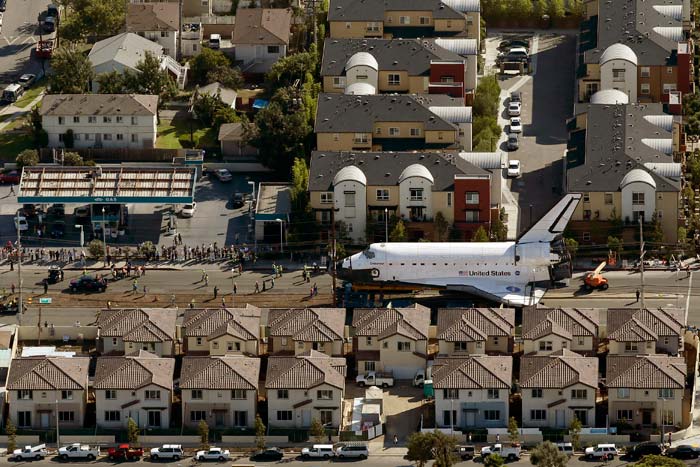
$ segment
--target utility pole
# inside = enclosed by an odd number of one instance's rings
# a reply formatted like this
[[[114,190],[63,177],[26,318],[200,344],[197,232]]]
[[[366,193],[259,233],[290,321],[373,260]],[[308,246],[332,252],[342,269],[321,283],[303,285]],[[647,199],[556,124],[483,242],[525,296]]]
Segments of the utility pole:
[[[334,204],[331,211],[331,224],[332,246],[331,256],[332,278],[332,285],[333,307],[337,307],[336,284],[336,235],[334,214],[335,210],[335,199]]]
[[[385,243],[388,243],[388,208],[386,208],[384,209],[385,217]]]
[[[640,246],[640,278],[641,282],[640,297],[640,309],[644,309],[645,292],[644,291],[644,259],[645,253],[644,249],[643,232],[643,227],[642,216],[639,216],[638,220],[639,222]]]
[[[19,223],[19,214],[16,214],[17,243],[17,262],[19,294],[18,295],[18,310],[19,324],[22,325],[22,315],[24,314],[23,301],[23,294],[21,270],[22,259],[21,246],[21,231]]]

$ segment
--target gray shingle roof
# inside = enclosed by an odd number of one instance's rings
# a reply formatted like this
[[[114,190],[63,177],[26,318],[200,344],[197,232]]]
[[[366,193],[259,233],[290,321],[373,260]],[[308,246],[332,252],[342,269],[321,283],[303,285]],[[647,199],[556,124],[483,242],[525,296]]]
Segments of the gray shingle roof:
[[[684,388],[687,371],[687,367],[683,358],[663,355],[648,355],[644,356],[607,356],[606,384],[610,388],[635,388],[642,389],[675,388],[680,389]]]
[[[343,340],[344,334],[344,327],[346,310],[342,308],[308,308],[304,309],[269,309],[268,318],[269,336],[274,337],[288,337],[295,341],[312,342],[329,342]]]
[[[355,336],[373,336],[383,339],[398,334],[417,340],[427,340],[430,321],[430,309],[417,304],[413,307],[401,308],[381,308],[365,309],[355,308],[352,325],[355,329]]]
[[[350,166],[358,167],[364,174],[369,186],[390,186],[398,184],[400,176],[406,168],[414,164],[420,164],[427,168],[434,180],[432,191],[448,191],[453,189],[455,175],[488,175],[488,172],[458,158],[454,154],[430,152],[348,152],[314,151],[311,157],[309,172],[309,191],[327,191],[332,190],[333,179],[342,168]]]
[[[511,389],[513,356],[490,356],[476,355],[468,357],[459,357],[439,358],[434,361],[432,374],[434,389]]]
[[[499,309],[491,308],[447,308],[438,310],[437,339],[451,342],[474,341],[478,340],[483,341],[490,336],[501,336],[510,337],[513,333],[515,322],[515,310],[510,308]]]
[[[240,356],[204,356],[200,357],[187,357],[183,358],[180,380],[180,389],[234,389],[257,390],[259,381],[260,359]]]
[[[292,18],[292,8],[282,9],[256,8],[238,8],[236,12],[236,21],[234,27],[232,43],[235,45],[239,44],[244,45],[252,44],[257,45],[288,45],[290,38],[290,29]]]
[[[437,94],[429,95],[404,94],[400,95],[352,95],[324,93],[319,95],[315,124],[315,133],[330,133],[361,132],[372,133],[375,122],[423,122],[425,131],[456,131],[456,126],[439,117],[429,110],[429,106],[464,106],[463,102],[459,99]]]
[[[269,357],[265,383],[266,389],[310,389],[325,383],[343,390],[345,386],[346,364],[345,358],[330,357],[316,351],[311,350],[293,357]]]
[[[113,61],[117,62],[128,68],[134,69],[139,62],[145,58],[147,50],[160,58],[163,52],[163,47],[156,43],[138,35],[130,32],[125,32],[100,41],[94,44],[88,56],[92,66],[100,71],[112,71],[110,70],[101,70],[100,66],[106,63]]]
[[[328,18],[329,21],[383,21],[385,11],[432,11],[435,19],[459,19],[463,18],[462,14],[447,6],[439,0],[331,0],[329,7]]]
[[[173,382],[175,362],[174,358],[162,358],[141,350],[138,355],[119,357],[98,357],[93,385],[95,389],[127,389],[134,390],[152,384],[171,391]]]
[[[597,310],[581,308],[532,308],[523,313],[522,336],[525,339],[537,339],[552,333],[560,335],[564,332],[569,339],[573,336],[578,337],[598,337],[599,317]]]
[[[171,341],[175,339],[176,321],[177,317],[175,310],[164,308],[143,308],[136,309],[101,310],[97,324],[100,330],[100,337],[121,337],[126,342],[158,342]]]
[[[598,385],[598,362],[597,357],[585,357],[565,349],[551,355],[545,356],[522,356],[520,370],[520,387],[525,388],[545,388],[562,389],[575,384],[583,384],[596,389]]]
[[[41,116],[116,116],[120,115],[127,116],[154,116],[157,110],[158,96],[152,95],[124,94],[50,94],[43,97],[40,112]]]
[[[7,381],[7,390],[86,390],[88,383],[88,376],[89,358],[79,357],[66,358],[60,357],[45,357],[32,357],[16,358],[12,360]]]
[[[607,310],[607,326],[608,338],[619,341],[643,341],[656,340],[660,337],[671,337],[677,339],[683,335],[684,319],[684,310],[676,308],[645,309],[641,310],[631,309],[616,309],[612,308]]]

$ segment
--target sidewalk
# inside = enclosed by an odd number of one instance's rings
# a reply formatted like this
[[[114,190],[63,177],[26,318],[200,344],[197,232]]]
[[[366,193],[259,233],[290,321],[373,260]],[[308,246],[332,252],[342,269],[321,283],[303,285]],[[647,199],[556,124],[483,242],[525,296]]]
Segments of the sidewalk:
[[[41,93],[35,98],[26,106],[22,108],[14,105],[10,105],[5,108],[3,112],[0,113],[0,116],[11,115],[10,117],[0,123],[0,131],[4,130],[4,128],[11,124],[15,120],[25,115],[30,112],[33,107],[43,99],[44,93]]]

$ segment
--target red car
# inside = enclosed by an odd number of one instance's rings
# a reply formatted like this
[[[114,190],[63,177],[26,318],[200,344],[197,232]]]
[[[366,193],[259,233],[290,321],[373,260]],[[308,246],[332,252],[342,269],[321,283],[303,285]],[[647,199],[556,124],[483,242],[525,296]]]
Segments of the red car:
[[[120,444],[117,448],[108,448],[108,458],[111,460],[123,460],[134,461],[138,460],[143,456],[143,452],[142,448],[131,447],[127,444]]]
[[[0,182],[5,183],[15,184],[19,184],[20,180],[20,176],[18,172],[13,170],[9,172],[0,174]]]

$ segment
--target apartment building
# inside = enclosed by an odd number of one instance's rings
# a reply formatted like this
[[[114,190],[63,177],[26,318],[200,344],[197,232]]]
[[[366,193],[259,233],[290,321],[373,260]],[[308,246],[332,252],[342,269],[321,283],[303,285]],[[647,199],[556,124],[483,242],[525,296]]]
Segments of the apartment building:
[[[682,168],[678,155],[685,147],[682,125],[679,117],[664,113],[662,104],[628,104],[626,95],[616,90],[600,91],[592,97],[590,104],[576,104],[574,116],[568,122],[569,135],[567,148],[565,184],[567,193],[583,193],[583,199],[576,208],[568,227],[580,243],[606,243],[609,234],[627,241],[635,241],[639,218],[646,224],[658,219],[664,234],[664,242],[675,243],[682,213],[679,208],[682,183]]]
[[[684,335],[686,326],[684,309],[672,307],[654,309],[616,309],[612,308],[607,310],[607,328],[609,355],[667,354],[677,356],[684,351]]]
[[[101,148],[155,148],[157,133],[157,116],[158,96],[150,95],[118,94],[48,94],[43,97],[39,112],[42,118],[42,128],[48,133],[48,147]]]
[[[182,333],[185,352],[189,355],[210,355],[214,356],[233,355],[242,355],[255,356],[259,355],[260,325],[261,309],[247,304],[245,308],[229,308],[193,309],[186,310],[182,326]]]
[[[613,2],[598,0],[586,0],[585,5],[585,16],[582,23],[579,43],[578,94],[579,101],[587,101],[598,90],[619,90],[628,96],[630,103],[669,102],[669,97],[676,92],[683,94],[694,92],[693,67],[694,44],[690,36],[692,26],[691,19],[690,3],[682,0],[625,0]]]
[[[179,57],[178,45],[180,26],[179,6],[177,3],[165,2],[159,2],[155,3],[131,3],[127,4],[126,18],[126,32],[134,33],[158,44],[162,47],[162,53],[174,57]]]
[[[361,91],[362,95],[323,93],[319,96],[315,122],[318,151],[366,151],[461,150],[470,151],[472,136],[472,108],[464,106],[464,100],[440,94],[420,95],[409,94],[385,95],[375,95],[371,92]],[[366,86],[366,83],[356,83],[352,86]]]
[[[103,310],[99,313],[97,321],[98,333],[97,339],[98,351],[102,354],[122,355],[136,353],[141,350],[147,351],[161,357],[174,356],[175,352],[174,344],[176,340],[176,316],[171,309],[163,308],[141,308],[139,309],[127,309]]]
[[[584,355],[595,355],[598,349],[600,320],[598,310],[582,308],[553,308],[535,307],[527,309],[523,314],[522,331],[523,350],[525,354],[532,354],[543,355],[558,354],[563,350],[569,350]]]
[[[368,241],[383,240],[398,218],[404,222],[409,240],[416,241],[422,238],[430,240],[445,240],[445,232],[436,231],[434,220],[439,213],[449,224],[454,226],[461,237],[468,240],[481,225],[489,231],[491,221],[498,212],[500,199],[491,199],[492,174],[452,154],[425,152],[338,152],[316,151],[312,153],[309,172],[310,205],[318,221],[326,225],[333,221],[343,223],[349,237],[355,240],[364,239]]]
[[[513,338],[515,326],[515,310],[511,308],[496,309],[492,308],[444,308],[438,310],[437,327],[438,353],[440,357],[450,357],[483,354],[507,354],[513,352]]]
[[[345,318],[346,312],[345,308],[308,308],[304,309],[270,309],[268,313],[267,335],[269,339],[268,344],[268,353],[276,355],[286,354],[299,355],[311,350],[317,351],[330,356],[342,356],[344,352]]]

